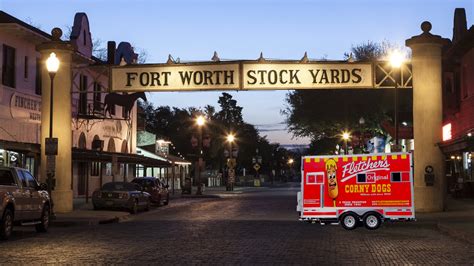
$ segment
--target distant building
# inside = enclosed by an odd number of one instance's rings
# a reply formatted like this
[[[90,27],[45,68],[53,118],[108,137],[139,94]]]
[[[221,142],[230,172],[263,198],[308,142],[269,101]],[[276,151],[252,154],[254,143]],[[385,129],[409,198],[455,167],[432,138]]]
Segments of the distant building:
[[[185,160],[181,154],[177,156],[170,154],[170,148],[173,144],[169,141],[161,139],[157,139],[155,135],[149,132],[143,131],[138,131],[137,138],[137,153],[146,157],[151,158],[169,163],[169,165],[155,166],[150,166],[139,164],[138,163],[136,176],[153,176],[161,179],[163,183],[169,185],[173,193],[177,189],[181,189],[185,181],[185,178],[189,178],[191,162]]]
[[[448,183],[448,190],[456,195],[474,197],[474,174],[472,164],[472,159],[474,148],[474,48],[474,25],[468,29],[465,11],[462,7],[455,10],[452,43],[448,49],[444,51],[443,70],[443,128],[437,130],[442,130],[443,140],[440,144],[442,150],[446,157],[446,175]]]

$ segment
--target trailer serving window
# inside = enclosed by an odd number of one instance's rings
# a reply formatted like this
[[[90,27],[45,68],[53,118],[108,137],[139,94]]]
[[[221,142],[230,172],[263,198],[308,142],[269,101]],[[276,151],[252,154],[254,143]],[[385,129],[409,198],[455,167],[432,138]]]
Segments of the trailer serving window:
[[[410,173],[408,172],[391,172],[391,182],[409,182],[410,180]]]
[[[310,185],[323,184],[324,182],[324,172],[309,172],[311,173],[307,173],[306,178],[306,184]]]

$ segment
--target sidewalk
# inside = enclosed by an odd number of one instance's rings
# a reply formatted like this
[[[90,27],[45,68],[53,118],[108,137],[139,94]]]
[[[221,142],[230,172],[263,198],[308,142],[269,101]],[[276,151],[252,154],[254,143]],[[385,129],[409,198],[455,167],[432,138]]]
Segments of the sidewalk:
[[[78,198],[73,200],[73,211],[69,213],[57,213],[55,219],[51,221],[51,226],[63,227],[70,226],[75,226],[79,225],[84,226],[88,226],[101,224],[114,223],[130,219],[130,212],[118,211],[93,210],[92,202],[90,198],[88,203],[85,202],[85,198]]]
[[[51,220],[51,226],[61,227],[74,226],[88,226],[101,224],[114,223],[129,220],[131,216],[130,212],[123,211],[93,210],[92,199],[89,198],[89,202],[87,204],[85,198],[75,198],[73,201],[73,211],[69,213],[57,213],[55,219]],[[260,191],[266,187],[259,187],[255,188],[251,187],[235,187],[233,191],[226,191],[226,187],[205,187],[203,195],[195,195],[197,188],[193,186],[193,194],[181,194],[181,190],[175,190],[174,194],[170,193],[170,199],[189,198],[218,198],[224,194],[235,194],[242,193],[245,191]]]

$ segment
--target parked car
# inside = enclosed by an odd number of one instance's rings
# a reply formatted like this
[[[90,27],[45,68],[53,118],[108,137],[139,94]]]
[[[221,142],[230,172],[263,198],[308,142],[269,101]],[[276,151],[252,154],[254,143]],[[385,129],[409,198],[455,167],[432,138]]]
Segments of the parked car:
[[[150,210],[150,204],[151,196],[149,193],[142,191],[142,189],[139,185],[135,183],[125,182],[110,182],[103,185],[100,189],[93,192],[92,200],[93,206],[95,210],[100,209],[125,209],[129,210],[131,214],[137,213],[140,208],[146,211]]]
[[[139,177],[132,180],[133,183],[139,184],[143,191],[147,192],[152,195],[151,196],[151,201],[159,205],[162,201],[164,205],[168,205],[169,201],[169,192],[168,188],[169,186],[161,182],[158,178],[154,177]]]
[[[50,207],[50,198],[48,193],[46,184],[39,185],[37,181],[28,170],[14,167],[0,167],[0,212],[1,216],[0,227],[0,239],[8,239],[11,235],[13,230],[13,226],[17,224],[24,225],[35,225],[37,232],[47,232],[49,225]]]

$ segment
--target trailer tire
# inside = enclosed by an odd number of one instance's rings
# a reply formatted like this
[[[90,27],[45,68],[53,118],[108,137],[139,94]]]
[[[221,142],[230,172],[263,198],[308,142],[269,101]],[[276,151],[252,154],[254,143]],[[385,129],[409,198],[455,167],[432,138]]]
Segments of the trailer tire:
[[[379,214],[374,212],[369,212],[364,215],[363,220],[364,226],[369,230],[375,230],[379,228],[382,222],[382,220]]]
[[[342,215],[340,219],[341,226],[345,229],[348,230],[353,230],[358,227],[359,216],[354,213],[347,213],[343,215]]]

